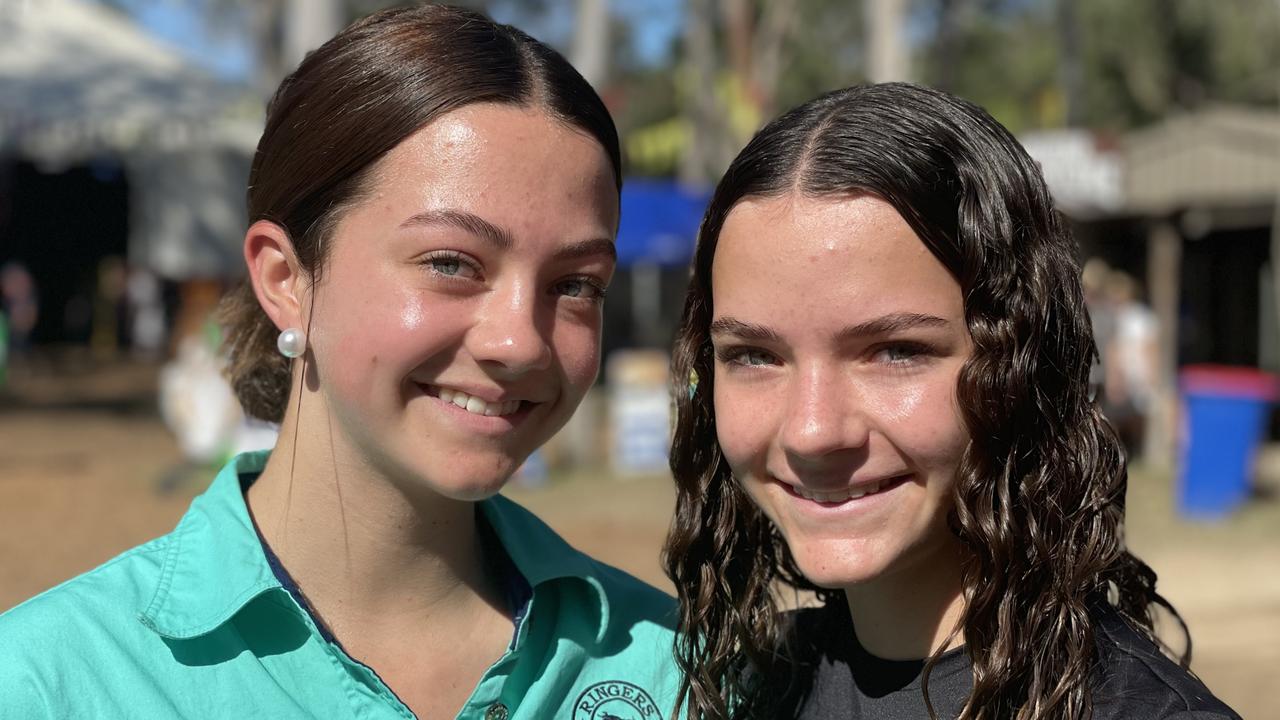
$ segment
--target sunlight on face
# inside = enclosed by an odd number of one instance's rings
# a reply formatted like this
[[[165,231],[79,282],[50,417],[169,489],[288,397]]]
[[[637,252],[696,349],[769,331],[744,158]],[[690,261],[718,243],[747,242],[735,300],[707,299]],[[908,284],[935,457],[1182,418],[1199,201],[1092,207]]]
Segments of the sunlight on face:
[[[333,442],[341,460],[368,466],[396,480],[459,499],[475,499],[495,493],[522,461],[566,422],[595,379],[599,362],[603,291],[614,271],[613,235],[618,221],[618,196],[609,159],[598,141],[536,109],[479,103],[448,113],[407,138],[377,164],[369,196],[341,218],[316,296],[311,341],[321,393],[337,428]]]
[[[971,351],[960,287],[890,204],[871,196],[813,198],[790,196],[742,201],[730,212],[720,235],[712,269],[715,365],[714,402],[719,442],[736,479],[779,529],[804,575],[819,586],[838,588],[927,571],[931,560],[950,550],[954,541],[945,524],[957,466],[969,439],[954,400],[958,373]]]

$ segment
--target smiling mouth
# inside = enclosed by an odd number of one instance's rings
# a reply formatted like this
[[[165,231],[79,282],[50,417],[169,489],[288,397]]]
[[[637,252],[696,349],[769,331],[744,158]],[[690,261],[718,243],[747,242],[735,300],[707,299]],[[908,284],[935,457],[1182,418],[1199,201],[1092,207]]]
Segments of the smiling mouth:
[[[437,397],[444,402],[452,404],[472,414],[490,417],[499,417],[512,415],[533,404],[527,401],[517,400],[510,400],[498,402],[490,402],[457,390],[435,386],[427,386],[428,394]]]
[[[792,495],[824,505],[836,505],[887,491],[900,485],[909,479],[910,474],[905,474],[870,483],[864,483],[855,487],[823,492],[815,491],[787,483],[781,483]]]

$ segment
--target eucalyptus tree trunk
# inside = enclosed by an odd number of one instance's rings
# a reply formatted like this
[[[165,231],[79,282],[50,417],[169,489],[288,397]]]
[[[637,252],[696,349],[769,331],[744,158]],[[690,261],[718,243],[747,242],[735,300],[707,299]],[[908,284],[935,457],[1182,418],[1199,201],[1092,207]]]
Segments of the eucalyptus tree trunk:
[[[718,117],[718,103],[715,95],[716,71],[715,47],[713,29],[713,0],[688,0],[686,7],[684,72],[686,90],[689,94],[689,135],[679,167],[679,181],[689,184],[703,184],[714,180],[716,171],[713,167],[714,149],[724,128]]]
[[[602,88],[608,77],[608,58],[609,20],[607,4],[606,0],[577,0],[577,14],[570,61],[589,83],[598,90]]]
[[[867,40],[869,78],[873,83],[909,80],[909,62],[904,34],[906,0],[864,0],[864,8],[867,15],[869,36]]]

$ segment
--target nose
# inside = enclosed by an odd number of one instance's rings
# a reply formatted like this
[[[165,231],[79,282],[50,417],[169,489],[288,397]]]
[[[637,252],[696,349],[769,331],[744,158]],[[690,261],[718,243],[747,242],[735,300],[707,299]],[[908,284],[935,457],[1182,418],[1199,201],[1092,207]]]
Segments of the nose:
[[[552,356],[551,348],[538,321],[539,306],[532,290],[519,283],[513,283],[509,288],[493,291],[478,313],[475,323],[468,335],[468,350],[478,361],[507,375],[514,376],[550,367]]]
[[[805,369],[794,378],[790,388],[787,409],[780,432],[780,444],[791,460],[800,463],[815,461],[845,450],[857,450],[865,447],[869,437],[869,425],[855,384],[846,381],[837,367],[815,365]]]

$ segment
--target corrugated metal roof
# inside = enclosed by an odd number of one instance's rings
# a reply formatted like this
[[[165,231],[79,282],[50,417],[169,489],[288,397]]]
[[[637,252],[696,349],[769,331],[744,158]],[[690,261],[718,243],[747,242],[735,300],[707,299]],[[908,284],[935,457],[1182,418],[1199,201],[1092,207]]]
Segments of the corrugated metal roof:
[[[1124,195],[1130,211],[1147,214],[1164,214],[1181,208],[1210,206],[1241,207],[1273,204],[1280,191],[1280,111],[1234,107],[1218,107],[1169,119],[1158,125],[1132,133],[1124,142]]]

